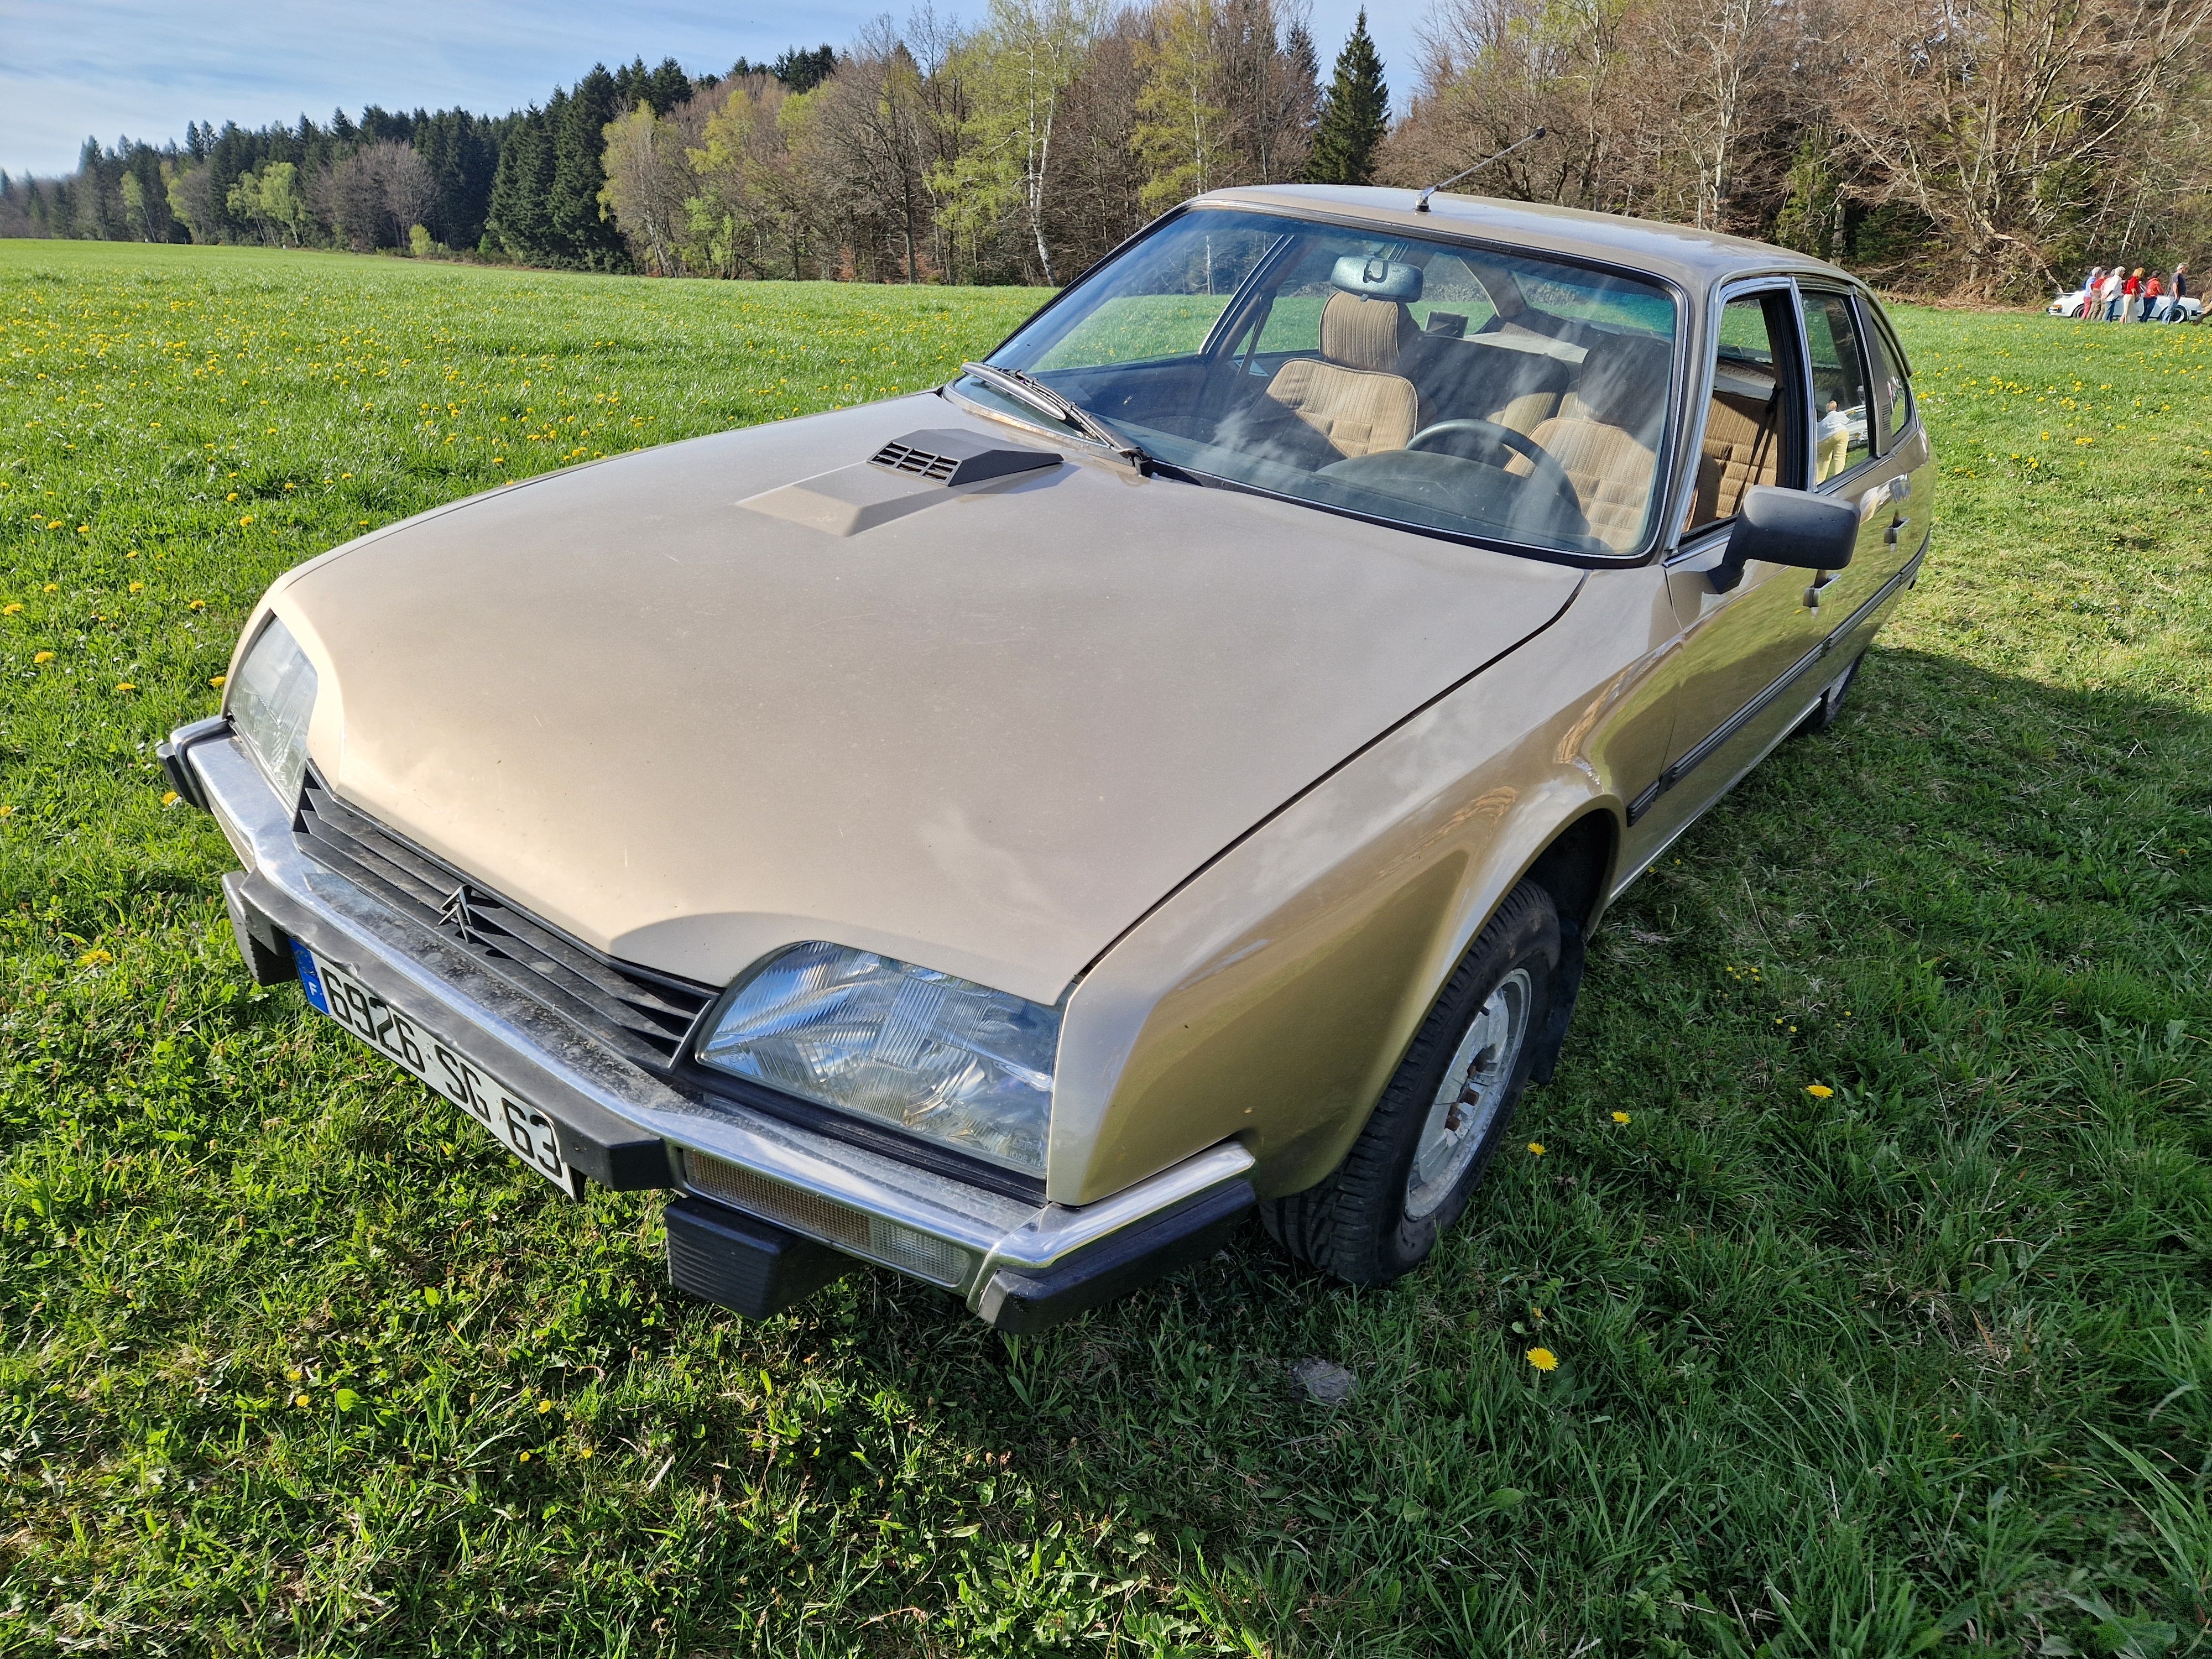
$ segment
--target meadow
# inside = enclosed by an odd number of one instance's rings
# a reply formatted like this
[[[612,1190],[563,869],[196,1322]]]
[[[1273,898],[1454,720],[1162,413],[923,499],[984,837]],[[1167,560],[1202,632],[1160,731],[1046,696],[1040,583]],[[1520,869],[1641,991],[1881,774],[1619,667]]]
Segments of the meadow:
[[[237,963],[216,886],[231,855],[211,820],[165,798],[152,744],[215,706],[235,628],[275,574],[358,531],[505,479],[697,433],[930,385],[1019,322],[1036,293],[555,276],[306,254],[7,242],[0,269],[0,1654],[980,1655],[2184,1655],[2212,1647],[2212,1118],[2206,1088],[2212,932],[2212,330],[2078,326],[2021,313],[1899,313],[1943,472],[1934,553],[1833,732],[1789,744],[1634,890],[1602,931],[1565,1063],[1522,1109],[1532,1154],[1502,1163],[1435,1261],[1391,1291],[1355,1294],[1290,1267],[1253,1228],[1214,1261],[1041,1339],[1002,1340],[935,1291],[865,1269],[780,1318],[749,1324],[668,1290],[653,1194],[560,1199],[441,1104]],[[1348,1366],[1358,1390],[1335,1408],[1309,1399],[1288,1368],[1311,1357]]]

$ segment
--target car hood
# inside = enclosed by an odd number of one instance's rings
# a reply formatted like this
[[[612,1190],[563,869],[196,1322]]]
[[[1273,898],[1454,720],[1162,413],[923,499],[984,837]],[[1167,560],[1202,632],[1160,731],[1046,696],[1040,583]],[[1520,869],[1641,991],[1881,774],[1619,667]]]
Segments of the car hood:
[[[929,494],[917,509],[869,456],[916,428],[1051,449],[1053,441],[930,394],[699,439],[519,483],[388,528],[301,567],[270,599],[318,665],[322,690],[310,747],[337,793],[501,895],[613,957],[715,984],[781,945],[817,937],[885,952],[1050,1003],[1119,935],[1219,852],[1381,732],[1554,618],[1572,597],[1578,573],[1245,494],[1156,478],[1087,459]],[[837,511],[857,495],[908,505]]]

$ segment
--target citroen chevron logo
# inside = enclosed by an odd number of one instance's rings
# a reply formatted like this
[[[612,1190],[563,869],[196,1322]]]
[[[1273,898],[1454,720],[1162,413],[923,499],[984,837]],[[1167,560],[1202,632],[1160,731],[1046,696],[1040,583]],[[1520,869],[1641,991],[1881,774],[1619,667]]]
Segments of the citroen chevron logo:
[[[462,883],[445,899],[439,913],[441,924],[457,930],[465,942],[483,944],[477,933],[476,919],[471,908],[469,890],[466,883]]]

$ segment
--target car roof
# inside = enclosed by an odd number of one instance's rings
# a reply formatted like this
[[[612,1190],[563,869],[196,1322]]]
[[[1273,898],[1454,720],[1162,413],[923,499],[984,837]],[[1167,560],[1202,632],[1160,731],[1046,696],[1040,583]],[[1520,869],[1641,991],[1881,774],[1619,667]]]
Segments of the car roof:
[[[1366,186],[1286,185],[1224,189],[1195,198],[1190,206],[1254,208],[1358,221],[1408,234],[1457,234],[1632,267],[1671,279],[1695,295],[1737,276],[1787,270],[1850,283],[1847,273],[1816,258],[1749,239],[1653,221],[1526,202],[1437,193],[1425,214],[1414,211],[1418,191]]]

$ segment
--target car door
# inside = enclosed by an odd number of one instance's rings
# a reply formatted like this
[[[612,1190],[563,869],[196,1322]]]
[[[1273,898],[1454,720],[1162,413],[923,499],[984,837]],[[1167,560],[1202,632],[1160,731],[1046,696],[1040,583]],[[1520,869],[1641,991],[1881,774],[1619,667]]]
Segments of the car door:
[[[1888,596],[1913,570],[1928,544],[1934,516],[1935,476],[1930,447],[1911,392],[1909,364],[1878,306],[1868,295],[1856,295],[1872,379],[1875,444],[1887,481],[1888,501],[1869,504],[1863,496],[1860,550],[1883,575],[1882,583],[1843,619],[1855,627],[1869,606]]]
[[[1752,764],[1803,714],[1805,671],[1821,651],[1824,620],[1808,598],[1816,573],[1761,562],[1747,563],[1738,583],[1723,590],[1714,582],[1742,493],[1759,483],[1803,488],[1809,483],[1813,458],[1810,389],[1796,289],[1784,277],[1735,284],[1723,292],[1706,366],[1704,419],[1696,447],[1686,453],[1687,502],[1681,539],[1664,566],[1668,595],[1681,635],[1664,672],[1674,713],[1666,769],[1629,805],[1631,855],[1647,860]]]
[[[1842,571],[1818,573],[1808,586],[1824,632],[1834,632],[1882,592],[1919,547],[1906,527],[1923,524],[1927,493],[1915,479],[1914,457],[1925,455],[1926,445],[1901,441],[1903,434],[1885,430],[1903,374],[1890,373],[1894,346],[1870,330],[1857,296],[1842,288],[1802,286],[1802,313],[1814,401],[1816,490],[1850,503],[1860,514],[1861,529],[1851,562]],[[1923,500],[1918,508],[1911,500],[1917,489]]]

